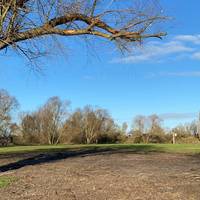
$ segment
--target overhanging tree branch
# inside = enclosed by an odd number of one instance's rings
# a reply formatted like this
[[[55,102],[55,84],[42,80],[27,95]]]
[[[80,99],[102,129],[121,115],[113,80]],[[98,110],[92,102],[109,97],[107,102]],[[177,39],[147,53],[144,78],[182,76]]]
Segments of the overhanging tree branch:
[[[161,38],[167,34],[161,31],[157,31],[153,32],[152,25],[163,22],[167,17],[161,16],[159,12],[152,12],[152,5],[149,5],[150,12],[148,14],[148,6],[146,6],[144,11],[139,8],[124,8],[122,4],[118,3],[119,9],[114,9],[116,2],[114,1],[108,1],[109,9],[105,10],[106,7],[102,1],[92,0],[88,1],[84,0],[80,1],[76,0],[71,1],[39,0],[34,1],[32,0],[0,0],[0,51],[10,46],[17,48],[20,46],[15,43],[35,41],[34,39],[44,36],[51,35],[70,36],[91,35],[104,38],[110,41],[124,41],[125,43],[138,42],[147,38],[155,37],[156,38]],[[134,3],[137,0],[127,0],[127,7],[131,1]]]

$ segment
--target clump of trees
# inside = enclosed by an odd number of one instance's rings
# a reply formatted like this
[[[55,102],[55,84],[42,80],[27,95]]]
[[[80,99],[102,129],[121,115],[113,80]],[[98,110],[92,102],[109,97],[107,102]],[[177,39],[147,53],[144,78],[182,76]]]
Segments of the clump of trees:
[[[199,122],[193,121],[193,122],[183,125],[179,125],[171,130],[172,133],[175,134],[176,134],[176,142],[179,143],[199,143],[200,139],[200,135],[198,131]]]
[[[200,139],[198,131],[198,126],[199,122],[194,121],[190,123],[183,125],[179,125],[174,128],[170,130],[167,130],[162,127],[162,121],[163,121],[158,115],[154,114],[153,115],[147,116],[139,115],[134,118],[132,128],[130,132],[129,133],[129,137],[127,141],[133,143],[172,143],[173,141],[173,135],[175,135],[176,139],[176,143],[199,143]]]
[[[47,144],[70,143],[84,144],[101,143],[114,143],[118,141],[121,133],[118,129],[114,121],[105,109],[95,108],[91,106],[87,106],[82,109],[78,109],[74,112],[70,114],[68,111],[69,102],[60,100],[59,97],[52,97],[42,106],[36,111],[32,113],[26,113],[22,115],[21,120],[20,126],[21,132],[21,141],[26,144]]]
[[[122,143],[172,143],[173,135],[176,135],[176,143],[198,143],[200,139],[198,124],[196,121],[188,124],[178,126],[170,130],[167,130],[162,127],[162,120],[158,115],[154,114],[147,116],[138,115],[134,118],[132,128],[128,132],[128,127],[127,123],[123,123],[120,127],[106,110],[98,107],[86,106],[83,109],[79,108],[72,112],[70,112],[70,102],[66,100],[62,100],[58,97],[51,97],[41,106],[33,112],[20,113],[20,117],[17,121],[18,123],[14,122],[14,114],[16,117],[16,109],[20,106],[15,97],[11,96],[6,90],[0,90],[0,146],[6,146],[12,143],[17,144],[57,144],[61,143],[74,144]]]
[[[139,115],[134,118],[133,125],[132,125],[133,127],[131,131],[130,132],[131,138],[130,136],[129,140],[135,143],[162,143],[166,142],[165,131],[162,127],[161,124],[162,120],[158,115],[154,114],[152,115],[146,117],[146,116]]]
[[[20,125],[22,136],[24,140],[25,143],[29,143],[54,144],[58,144],[62,135],[62,129],[65,117],[67,114],[67,110],[69,103],[70,102],[60,100],[60,98],[58,97],[51,97],[47,102],[36,111],[32,113],[27,113],[22,115],[21,119],[21,123]]]
[[[79,109],[74,112],[66,121],[63,128],[64,136],[67,137],[70,143],[85,143],[89,144],[94,143],[115,143],[120,135],[120,132],[114,122],[114,121],[108,113],[107,110],[99,108],[94,108],[90,106],[87,106],[82,109]]]

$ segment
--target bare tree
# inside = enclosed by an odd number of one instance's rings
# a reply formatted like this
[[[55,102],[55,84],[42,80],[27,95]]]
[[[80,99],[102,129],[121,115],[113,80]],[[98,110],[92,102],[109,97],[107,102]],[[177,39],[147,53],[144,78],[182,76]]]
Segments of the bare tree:
[[[157,130],[155,129],[158,129],[160,127],[162,120],[158,115],[154,114],[153,114],[148,117],[150,126],[150,131],[153,132]]]
[[[199,121],[195,121],[191,122],[191,124],[189,125],[189,129],[190,133],[200,140],[200,134],[198,132],[199,128],[198,130],[199,125]]]
[[[139,115],[135,117],[133,123],[133,128],[141,133],[144,133],[145,129],[146,119],[146,117],[142,115]]]
[[[62,101],[57,97],[51,97],[39,110],[35,112],[30,114],[26,114],[22,119],[21,126],[23,135],[24,135],[26,141],[26,138],[29,143],[33,143],[54,144],[58,144],[62,135],[62,127],[66,119],[69,102],[67,101]]]
[[[135,117],[133,124],[133,126],[134,130],[130,131],[134,134],[135,134],[135,140],[141,141],[146,143],[153,142],[158,142],[160,141],[165,137],[163,136],[165,132],[161,126],[162,119],[157,115],[155,114],[151,114],[153,115],[147,116],[139,115]]]
[[[41,120],[38,112],[35,112],[30,114],[28,113],[24,113],[21,117],[21,121],[20,125],[23,141],[20,142],[24,143],[23,142],[27,144],[43,143],[43,138],[41,126]]]
[[[148,142],[155,143],[161,143],[165,142],[165,132],[161,125],[162,120],[157,114],[153,114],[149,116],[148,117],[148,126],[149,124],[148,133],[146,135],[145,139],[146,143],[150,143]]]
[[[11,128],[13,124],[12,121],[12,111],[17,108],[18,104],[18,103],[15,97],[10,96],[8,92],[4,90],[0,90],[0,136],[6,136],[10,134]]]
[[[43,49],[40,44],[44,43],[37,39],[44,39],[48,36],[55,36],[55,35],[68,37],[77,36],[85,36],[89,35],[106,39],[106,40],[115,42],[120,49],[127,49],[127,44],[137,42],[141,43],[144,39],[153,37],[160,38],[166,35],[166,33],[154,29],[155,25],[162,22],[167,19],[162,13],[162,9],[159,5],[157,0],[126,0],[126,4],[123,0],[0,0],[0,50],[6,49],[8,47],[12,47],[16,50],[18,50],[30,59],[38,57],[44,53]]]
[[[125,134],[127,133],[128,126],[127,122],[123,122],[121,129],[122,133]]]
[[[64,142],[71,143],[85,143],[85,139],[83,127],[83,114],[81,110],[79,109],[76,110],[76,111],[71,114],[69,118],[68,118],[64,124],[62,132],[63,132],[63,136],[62,139]]]
[[[103,109],[94,109],[90,106],[86,106],[83,110],[83,127],[87,143],[87,144],[94,143],[98,143],[98,137],[104,130],[105,132],[105,128],[108,128],[109,125],[109,123],[108,123],[111,119],[107,111]],[[107,124],[108,126],[106,126]]]
[[[85,143],[89,144],[94,143],[98,143],[98,139],[103,135],[114,134],[115,132],[115,126],[114,122],[106,110],[98,108],[94,108],[90,106],[86,106],[82,109],[83,110],[79,109],[70,116],[70,117],[66,122],[64,126],[64,131],[67,136],[76,142],[81,143]]]
[[[43,134],[48,141],[48,144],[58,144],[61,137],[62,132],[61,129],[66,118],[67,112],[67,108],[69,104],[69,102],[67,101],[62,101],[58,98],[60,97],[51,97],[47,102],[39,111],[40,114],[39,114],[42,121]]]

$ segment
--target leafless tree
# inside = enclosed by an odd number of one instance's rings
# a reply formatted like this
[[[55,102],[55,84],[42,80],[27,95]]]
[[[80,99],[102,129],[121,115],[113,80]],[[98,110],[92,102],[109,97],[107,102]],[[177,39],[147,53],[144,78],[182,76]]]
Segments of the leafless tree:
[[[66,118],[67,112],[67,110],[69,103],[68,101],[61,101],[59,97],[51,97],[47,102],[39,111],[40,118],[42,122],[42,128],[43,136],[48,140],[48,144],[58,144],[61,137],[62,132],[61,129]]]
[[[115,134],[115,126],[114,122],[106,110],[99,108],[94,108],[90,106],[87,106],[82,109],[79,109],[71,115],[64,125],[64,129],[65,135],[66,133],[68,137],[77,141],[80,143],[85,143],[89,144],[94,143],[98,143],[98,139],[103,135]]]
[[[23,141],[20,142],[22,143],[30,144],[43,143],[43,138],[41,126],[41,121],[40,116],[38,112],[33,112],[35,113],[23,113],[23,115],[21,115],[21,120],[20,127],[23,140]]]
[[[142,115],[139,115],[135,117],[133,123],[133,128],[141,133],[144,133],[145,129],[146,121],[146,117]]]
[[[12,111],[17,108],[19,104],[18,103],[15,97],[12,97],[8,92],[4,90],[0,90],[0,136],[2,136],[9,135],[11,130],[12,124],[13,126],[12,119]]]
[[[162,119],[157,115],[155,114],[151,114],[153,115],[147,116],[139,115],[135,117],[133,124],[133,130],[131,131],[134,135],[135,133],[135,139],[146,143],[153,142],[158,142],[165,138],[164,137],[165,132],[163,128],[161,126]]]
[[[128,125],[126,122],[123,122],[121,129],[122,133],[125,134],[127,133]]]
[[[76,110],[76,111],[71,114],[64,124],[62,132],[63,132],[63,136],[62,138],[63,142],[68,143],[85,143],[85,139],[83,127],[83,115],[81,110],[79,109]]]
[[[158,128],[160,127],[162,120],[158,115],[154,114],[153,114],[148,117],[148,118],[150,126],[150,131],[153,132]]]
[[[109,41],[115,42],[120,49],[127,49],[128,44],[137,42],[141,43],[144,39],[153,37],[157,38],[161,38],[166,35],[166,33],[155,29],[155,25],[161,23],[167,19],[163,14],[162,9],[159,5],[158,0],[126,0],[126,4],[123,0],[0,0],[0,50],[7,49],[9,46],[21,52],[30,59],[36,58],[45,53],[44,48],[41,48],[42,40],[46,39],[49,36],[62,36],[66,37],[79,36],[86,36],[88,35],[105,39]],[[50,44],[49,42],[46,49],[50,49]]]
[[[62,135],[62,127],[65,120],[68,112],[67,111],[69,103],[68,101],[61,101],[60,98],[56,97],[51,97],[43,106],[39,108],[39,110],[35,112],[30,114],[26,114],[22,119],[21,126],[24,137],[29,143],[34,143],[53,144],[58,144]]]
[[[107,113],[103,110],[97,109],[98,110],[93,110],[93,108],[88,106],[86,106],[83,111],[83,126],[85,135],[87,142],[87,144],[89,144],[95,141],[97,137],[100,133],[101,127],[106,119],[106,117]]]
[[[152,143],[160,143],[164,142],[165,139],[164,134],[165,136],[165,132],[161,125],[162,120],[157,114],[153,114],[147,117],[149,129],[148,127],[148,133],[146,134],[145,141],[147,143],[151,142]]]

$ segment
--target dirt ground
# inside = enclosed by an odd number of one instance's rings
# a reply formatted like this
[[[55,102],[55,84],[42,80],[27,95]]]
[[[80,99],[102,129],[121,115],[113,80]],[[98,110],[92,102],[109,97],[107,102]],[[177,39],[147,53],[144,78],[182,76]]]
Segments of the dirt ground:
[[[34,154],[18,155],[0,155],[0,175],[14,176],[17,180],[7,187],[0,189],[0,199],[3,200],[90,200],[169,200],[200,200],[200,156],[183,155],[177,154],[155,153],[139,153],[124,151],[86,152],[72,153]]]

